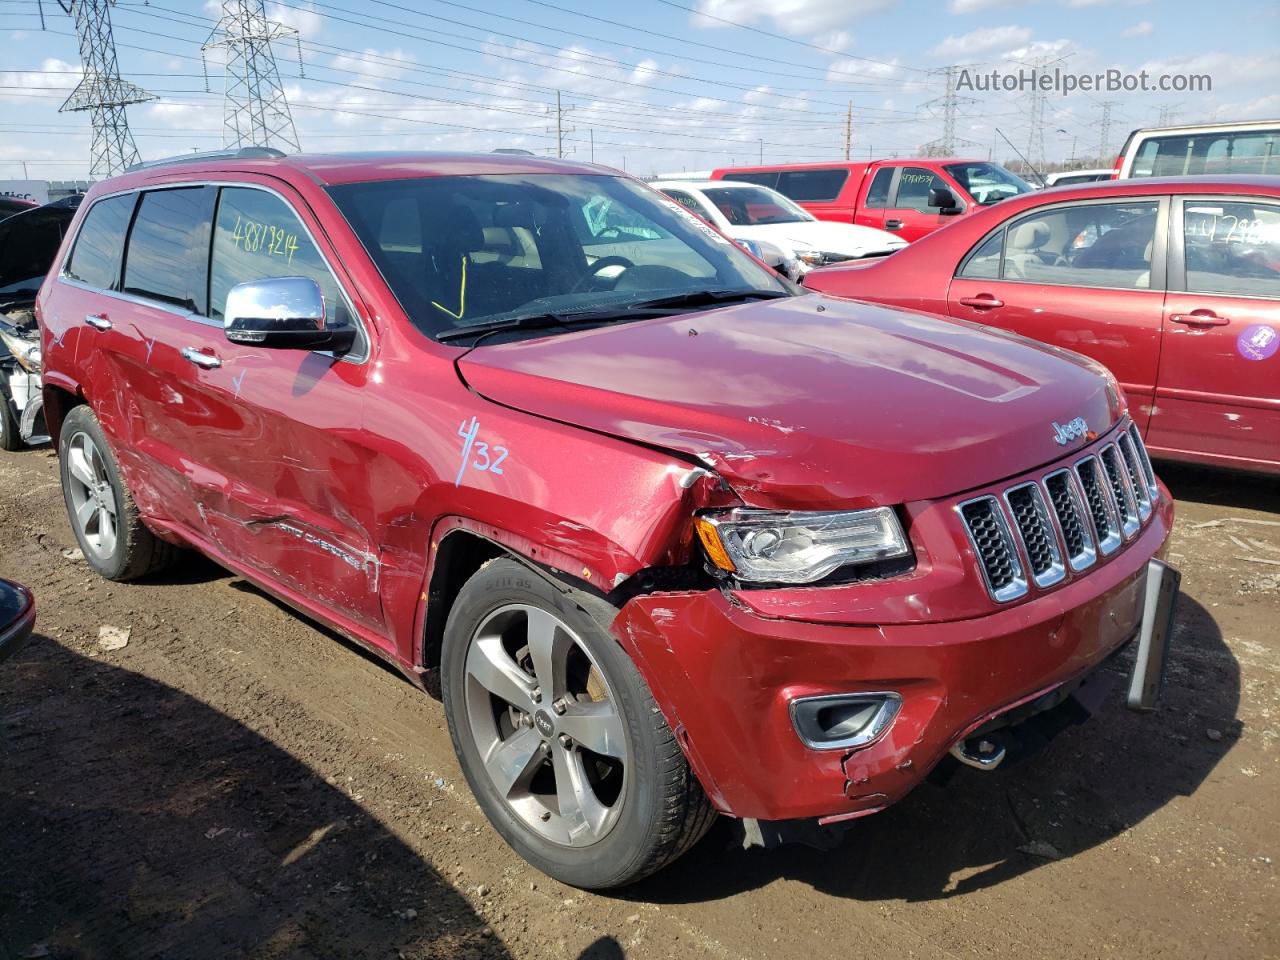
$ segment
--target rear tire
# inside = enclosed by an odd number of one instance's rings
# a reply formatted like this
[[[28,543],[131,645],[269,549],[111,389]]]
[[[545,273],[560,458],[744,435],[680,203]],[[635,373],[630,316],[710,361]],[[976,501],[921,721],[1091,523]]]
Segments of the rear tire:
[[[133,580],[169,566],[179,553],[179,549],[155,536],[144,524],[96,416],[86,404],[70,410],[63,423],[59,439],[60,478],[71,526],[86,560],[94,570],[107,579],[115,581]]]
[[[442,694],[451,737],[465,777],[488,819],[516,852],[541,871],[572,886],[598,890],[632,883],[658,870],[689,850],[717,818],[640,673],[606,627],[615,610],[594,597],[554,583],[513,559],[490,560],[463,586],[449,614],[442,653]]]

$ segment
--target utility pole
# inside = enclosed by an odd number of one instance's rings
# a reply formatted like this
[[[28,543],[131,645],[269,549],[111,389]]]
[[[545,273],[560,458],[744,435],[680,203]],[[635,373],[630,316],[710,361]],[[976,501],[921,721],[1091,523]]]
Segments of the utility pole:
[[[760,138],[759,143],[759,164],[763,166],[763,140],[764,139]]]
[[[301,72],[301,49],[296,30],[267,18],[263,0],[223,0],[221,18],[201,48],[202,57],[209,49],[220,48],[226,49],[223,144],[228,147],[255,146],[273,146],[299,152],[300,145],[272,48],[272,41],[292,36],[298,44],[299,67]]]
[[[562,105],[561,91],[557,90],[556,95],[554,132],[556,137],[556,156],[562,159],[565,155],[564,140],[565,134],[574,132],[574,128],[564,126],[564,115],[574,107],[566,107]]]
[[[848,101],[845,130],[844,160],[850,161],[852,138],[852,100]]]
[[[1110,131],[1112,120],[1112,108],[1120,102],[1117,101],[1102,101],[1102,114],[1099,126],[1100,132],[1099,158],[1101,163],[1107,163],[1110,151]]]
[[[109,9],[115,0],[59,0],[60,8],[74,19],[83,76],[80,82],[61,106],[59,112],[87,111],[91,113],[92,133],[90,164],[90,178],[100,178],[120,173],[128,166],[139,161],[139,154],[128,125],[125,107],[155,99],[154,95],[120,78]]]
[[[589,128],[590,148],[590,162],[594,164],[594,132],[593,128]]]

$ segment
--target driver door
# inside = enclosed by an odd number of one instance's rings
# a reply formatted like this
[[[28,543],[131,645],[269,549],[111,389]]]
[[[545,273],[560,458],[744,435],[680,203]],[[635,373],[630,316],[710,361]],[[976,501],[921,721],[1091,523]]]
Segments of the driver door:
[[[956,203],[963,207],[962,193],[956,185],[937,173],[925,168],[907,166],[901,168],[895,189],[895,194],[884,213],[883,228],[896,233],[908,242],[918,239],[949,223],[956,214],[942,215],[941,208],[929,206],[930,190],[937,188],[946,189],[955,197]]]

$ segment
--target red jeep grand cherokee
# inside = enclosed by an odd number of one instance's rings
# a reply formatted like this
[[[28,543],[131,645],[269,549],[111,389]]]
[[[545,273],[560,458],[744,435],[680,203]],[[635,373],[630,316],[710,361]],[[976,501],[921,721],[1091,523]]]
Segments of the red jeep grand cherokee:
[[[44,333],[46,404],[71,522],[88,561],[108,579],[138,578],[190,546],[387,658],[420,684],[437,671],[458,760],[481,806],[508,843],[540,869],[581,887],[619,886],[660,868],[694,843],[719,811],[741,819],[756,840],[786,834],[776,821],[851,819],[894,803],[946,756],[991,768],[1018,745],[1018,723],[1068,716],[1095,695],[1098,665],[1134,636],[1140,644],[1130,702],[1149,708],[1156,693],[1176,576],[1159,562],[1173,515],[1113,380],[1080,356],[923,315],[799,294],[711,228],[644,185],[602,167],[505,155],[295,156],[260,149],[151,165],[97,185],[80,209],[38,302]]]

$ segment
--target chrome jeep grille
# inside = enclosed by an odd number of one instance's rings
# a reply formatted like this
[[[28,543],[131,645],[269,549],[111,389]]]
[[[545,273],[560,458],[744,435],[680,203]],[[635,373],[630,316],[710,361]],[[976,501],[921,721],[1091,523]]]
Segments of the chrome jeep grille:
[[[1049,586],[1063,579],[1065,574],[1062,556],[1043,496],[1038,485],[1033,482],[1012,488],[1005,493],[1005,499],[1026,552],[1029,568],[1036,584],[1042,587]]]
[[[1069,570],[1077,574],[1118,549],[1124,541],[1132,538],[1151,515],[1159,491],[1139,432],[1131,424],[1098,451],[1077,461],[1073,467],[1061,467],[1036,480],[1023,481],[996,495],[988,494],[962,502],[957,507],[989,593],[997,602],[1008,602],[1027,593],[1031,583],[1042,590],[1065,580]]]
[[[1025,593],[1027,586],[1015,544],[998,502],[993,496],[985,496],[962,504],[959,508],[972,544],[979,559],[984,579],[992,596],[1000,601],[1012,599]]]

